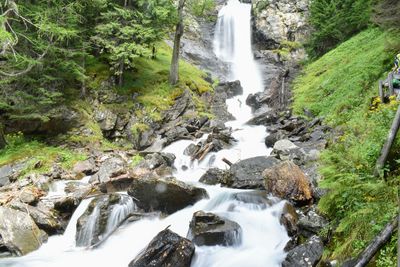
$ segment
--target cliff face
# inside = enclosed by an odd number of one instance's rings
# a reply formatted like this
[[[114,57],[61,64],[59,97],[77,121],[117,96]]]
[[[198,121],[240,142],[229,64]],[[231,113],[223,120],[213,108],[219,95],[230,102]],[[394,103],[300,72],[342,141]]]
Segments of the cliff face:
[[[309,0],[255,0],[253,3],[253,32],[255,45],[261,50],[268,50],[285,48],[289,54],[288,57],[297,61],[304,59],[306,55],[301,45],[305,42],[310,32],[310,28],[308,24],[309,12]]]

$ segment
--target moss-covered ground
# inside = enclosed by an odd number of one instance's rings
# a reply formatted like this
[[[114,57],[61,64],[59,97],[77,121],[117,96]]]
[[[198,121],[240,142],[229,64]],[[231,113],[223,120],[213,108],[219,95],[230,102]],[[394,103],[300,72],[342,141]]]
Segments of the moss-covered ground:
[[[375,178],[373,174],[374,166],[390,127],[399,103],[392,99],[389,103],[383,104],[376,100],[378,80],[384,78],[390,70],[395,52],[388,49],[388,42],[400,42],[400,37],[374,28],[362,32],[315,61],[306,65],[302,73],[294,82],[294,101],[293,106],[295,113],[302,115],[305,107],[318,116],[323,117],[325,122],[336,129],[334,139],[322,155],[320,172],[324,178],[320,185],[330,191],[319,203],[319,209],[332,220],[330,227],[333,229],[333,238],[325,252],[325,257],[342,260],[356,255],[365,248],[373,238],[395,215],[398,210],[397,199],[400,182],[400,143],[398,138],[392,152],[386,171],[386,177]],[[394,236],[389,244],[380,251],[373,264],[380,266],[396,266],[396,251],[395,246],[397,238]]]

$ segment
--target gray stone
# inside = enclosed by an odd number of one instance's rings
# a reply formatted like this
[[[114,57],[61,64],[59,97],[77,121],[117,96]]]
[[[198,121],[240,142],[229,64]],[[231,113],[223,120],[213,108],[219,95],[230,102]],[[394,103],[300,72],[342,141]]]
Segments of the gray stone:
[[[104,161],[101,165],[98,172],[91,177],[90,182],[93,183],[103,183],[107,182],[111,180],[111,178],[124,174],[127,172],[127,163],[125,160],[118,156],[112,156]]]
[[[216,168],[209,168],[204,175],[202,175],[199,181],[205,184],[211,185],[215,185],[223,182],[227,174],[227,171]]]
[[[212,213],[207,213],[203,211],[198,211],[193,214],[193,217],[190,223],[189,230],[187,238],[193,241],[196,245],[201,246],[216,246],[214,245],[230,246],[237,245],[241,243],[242,235],[242,231],[240,225],[235,222],[229,220],[218,216]]]
[[[95,114],[95,119],[98,123],[99,122],[101,130],[104,131],[110,131],[114,129],[117,121],[117,117],[118,117],[116,114],[109,110],[98,110]]]
[[[314,236],[309,239],[303,244],[296,247],[288,252],[286,258],[282,264],[282,267],[315,267],[321,259],[323,252],[324,248],[322,240],[318,236]]]
[[[3,243],[11,253],[19,256],[24,255],[28,253],[38,249],[42,244],[42,240],[43,236],[40,230],[30,216],[26,213],[16,210],[9,208],[4,207],[0,207],[0,234]]]
[[[267,157],[262,156],[258,157],[250,158],[239,162],[232,165],[226,179],[221,183],[225,186],[233,188],[248,189],[264,189],[264,183],[262,173],[266,168],[270,168],[280,162],[279,160],[273,157]]]

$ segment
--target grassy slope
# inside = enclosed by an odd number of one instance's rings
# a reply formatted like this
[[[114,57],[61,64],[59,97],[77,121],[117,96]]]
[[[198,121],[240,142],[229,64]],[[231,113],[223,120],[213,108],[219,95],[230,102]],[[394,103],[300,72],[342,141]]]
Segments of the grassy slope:
[[[370,105],[372,97],[377,96],[377,80],[385,76],[392,64],[393,52],[387,51],[385,46],[387,38],[394,39],[391,35],[376,29],[369,29],[359,34],[322,57],[318,60],[308,65],[294,83],[294,101],[293,106],[296,113],[301,114],[304,108],[309,108],[314,114],[325,117],[325,122],[339,129],[340,135],[336,141],[327,148],[321,157],[323,179],[321,186],[329,189],[330,193],[319,202],[319,209],[333,220],[332,225],[335,229],[334,238],[326,252],[326,257],[344,259],[348,257],[357,255],[395,214],[397,209],[396,202],[397,187],[400,183],[398,171],[399,167],[395,160],[399,153],[399,144],[394,149],[391,170],[386,182],[382,179],[376,179],[372,176],[373,168],[397,108],[395,101],[371,110]],[[395,236],[390,244],[381,251],[376,261],[377,266],[395,266]]]
[[[204,105],[199,99],[199,94],[212,90],[212,86],[203,79],[207,75],[194,66],[184,61],[180,61],[180,83],[175,87],[170,86],[168,82],[169,69],[172,51],[166,44],[160,43],[158,47],[157,58],[153,60],[145,57],[136,59],[136,69],[126,72],[124,85],[119,88],[114,88],[119,94],[129,94],[138,93],[137,101],[144,105],[144,110],[136,110],[138,117],[150,117],[154,120],[162,119],[160,113],[172,105],[174,98],[183,92],[184,88],[191,88],[200,115],[207,114]],[[8,144],[7,148],[0,151],[0,166],[14,162],[29,159],[29,164],[25,173],[38,172],[49,169],[56,159],[64,167],[68,169],[77,161],[85,159],[85,155],[76,153],[68,148],[50,146],[39,140],[26,139],[20,134],[7,136]],[[70,105],[79,110],[87,128],[92,129],[93,135],[87,137],[75,135],[61,136],[62,140],[78,144],[98,144],[104,149],[117,147],[103,138],[99,125],[93,121],[93,111],[90,105],[82,99],[77,99],[76,89],[72,88],[66,99]],[[87,71],[89,78],[88,84],[89,90],[96,90],[101,86],[102,82],[110,78],[111,73],[107,64],[102,63],[102,59],[93,57],[87,61]],[[134,101],[131,100],[123,104],[113,105],[114,109],[128,109],[134,107]],[[33,166],[40,160],[43,166],[35,171]]]

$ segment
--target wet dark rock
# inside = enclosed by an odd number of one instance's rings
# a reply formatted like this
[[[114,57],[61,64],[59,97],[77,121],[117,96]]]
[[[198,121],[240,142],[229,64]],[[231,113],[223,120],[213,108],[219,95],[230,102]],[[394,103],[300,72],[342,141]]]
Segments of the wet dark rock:
[[[27,213],[23,212],[13,209],[5,207],[0,207],[0,236],[1,236],[3,245],[13,254],[16,255],[21,256],[38,249],[42,245],[44,236],[38,227],[32,219]]]
[[[246,104],[251,107],[252,107],[253,110],[257,110],[264,106],[268,105],[269,104],[271,100],[271,95],[266,92],[258,92],[260,93],[250,94],[246,99]]]
[[[199,145],[191,144],[184,150],[184,155],[191,156],[193,156],[199,151],[200,147]]]
[[[168,129],[163,135],[163,136],[166,140],[164,146],[166,146],[176,141],[184,139],[192,139],[192,137],[186,127],[180,126],[173,127]]]
[[[321,259],[323,252],[324,247],[321,239],[317,236],[313,236],[304,243],[289,251],[286,258],[282,264],[282,267],[315,267]]]
[[[273,147],[276,142],[287,137],[287,136],[286,132],[281,130],[277,130],[277,131],[266,136],[265,141],[266,146],[269,147]]]
[[[178,96],[175,100],[174,104],[169,110],[164,113],[164,117],[163,118],[164,122],[173,121],[184,115],[187,110],[193,110],[195,109],[195,105],[193,101],[191,93],[189,90],[185,90],[182,95]]]
[[[205,184],[211,185],[215,185],[223,182],[224,181],[227,174],[227,171],[216,168],[211,168],[207,170],[205,174],[203,174],[199,181]]]
[[[227,82],[219,83],[215,90],[217,94],[226,94],[226,98],[228,98],[228,99],[238,95],[242,95],[243,93],[243,89],[241,85],[240,81],[236,80],[238,81]]]
[[[186,206],[195,204],[198,201],[204,198],[208,197],[206,190],[186,184],[174,178],[160,178],[152,177],[144,178],[134,178],[132,184],[128,191],[128,194],[139,200],[138,205],[146,211],[159,211],[171,214],[186,207]]]
[[[242,231],[240,225],[235,222],[229,220],[218,216],[212,213],[207,213],[203,211],[198,211],[193,214],[193,217],[190,223],[189,230],[187,238],[193,241],[196,245],[201,246],[203,245],[208,246],[222,245],[223,246],[231,246],[240,244],[242,237]]]
[[[92,246],[104,241],[115,229],[137,209],[137,207],[130,196],[119,194],[112,194],[108,195],[105,195],[94,198],[87,209],[77,221],[76,245],[82,247]]]
[[[280,162],[279,160],[273,157],[267,157],[262,156],[258,157],[250,158],[239,162],[232,165],[229,171],[229,174],[222,184],[227,187],[245,189],[264,189],[264,181],[262,173],[266,168],[270,168]]]
[[[136,135],[132,135],[131,137],[131,141],[133,145],[134,148],[140,151],[152,146],[157,139],[157,135],[154,128],[150,127],[150,128],[143,130],[138,130],[138,132]]]
[[[291,237],[295,236],[298,232],[298,228],[297,224],[299,220],[299,217],[294,207],[289,203],[285,203],[285,205],[283,209],[282,214],[280,218],[280,222],[285,228],[289,236]]]
[[[226,93],[222,92],[223,93],[214,92],[216,93],[210,93],[208,92],[202,95],[202,97],[203,101],[208,104],[208,107],[216,117],[219,121],[226,122],[234,119],[233,114],[229,113],[226,102],[227,97]]]
[[[145,267],[143,266],[164,267],[170,266],[177,267],[190,267],[192,258],[195,251],[195,247],[192,242],[187,239],[180,236],[173,232],[168,229],[162,231],[155,237],[151,241],[148,245],[134,260],[129,263],[129,267]]]
[[[291,161],[286,161],[271,167],[267,167],[263,173],[265,180],[265,189],[269,192],[276,196],[293,202],[299,205],[307,204],[311,202],[313,198],[312,195],[312,189],[310,185],[310,181],[299,167]]]
[[[268,125],[276,123],[279,118],[278,114],[275,111],[269,110],[255,116],[255,117],[248,121],[248,124],[251,125]]]
[[[127,171],[127,163],[122,157],[116,156],[112,156],[104,160],[104,161],[101,165],[98,172],[91,177],[90,182],[93,183],[104,183],[108,182],[114,177],[116,177],[126,173]]]
[[[63,221],[59,217],[56,211],[49,208],[40,201],[36,206],[27,205],[18,201],[14,201],[10,203],[10,207],[11,207],[22,212],[27,212],[31,216],[33,220],[39,228],[43,230],[50,235],[62,232],[64,226],[61,221]]]
[[[321,216],[317,213],[315,208],[314,208],[312,209],[311,209],[305,214],[299,218],[298,226],[301,235],[308,238],[319,233],[322,229],[326,227],[328,224],[327,220]]]

